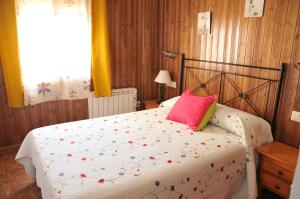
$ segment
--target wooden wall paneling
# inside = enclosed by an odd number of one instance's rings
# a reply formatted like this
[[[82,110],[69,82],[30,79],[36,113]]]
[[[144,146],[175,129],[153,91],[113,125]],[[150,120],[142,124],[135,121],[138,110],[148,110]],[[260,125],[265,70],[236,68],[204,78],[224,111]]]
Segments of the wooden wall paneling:
[[[212,38],[210,33],[205,35],[201,35],[201,42],[203,47],[201,51],[202,55],[201,53],[200,59],[206,60],[210,59],[211,55]],[[204,5],[204,9],[199,8],[200,11],[201,9],[201,12],[205,12],[209,11],[212,13],[213,6],[212,5],[211,1],[207,0],[206,0]],[[204,76],[202,81],[205,82],[207,82],[211,77],[211,73],[206,71],[203,76]],[[206,69],[210,69],[211,68],[211,64],[207,63],[204,63],[201,67]],[[209,87],[205,89],[209,94]],[[198,29],[197,19],[196,22],[196,28]],[[202,88],[202,93],[205,93],[205,90],[204,92]],[[211,17],[213,17],[212,15],[211,13]],[[200,70],[199,72],[201,72]],[[211,19],[212,21],[212,18]],[[212,30],[212,27],[211,28]]]
[[[232,43],[233,45],[232,40],[234,40],[235,36],[234,34],[233,36],[233,32],[235,20],[234,18],[235,8],[236,1],[227,1],[228,9],[228,14],[226,14],[226,26],[224,26],[228,28],[225,28],[225,48],[223,54],[223,61],[226,62],[230,62],[231,59]],[[233,88],[228,81],[224,81],[225,84],[223,89],[227,91],[224,93],[222,101],[225,102],[231,99],[233,92]],[[228,71],[226,72],[232,71],[233,66],[224,65],[223,68],[223,70]],[[232,76],[227,77],[231,79],[232,79]]]
[[[295,38],[295,41],[294,48],[295,46],[293,59],[292,63],[294,63],[299,62],[300,58],[300,18],[299,20],[300,14],[298,14],[297,31]],[[295,71],[293,72],[298,73],[298,81],[296,93],[296,98],[294,102],[294,106],[293,110],[300,112],[300,71]],[[300,140],[300,123],[292,122],[291,123],[290,132],[297,136],[297,138],[295,142],[297,145],[297,140]]]
[[[284,24],[286,20],[287,14],[287,10],[289,2],[290,1],[282,0],[278,0],[278,6],[276,14],[274,32],[271,51],[270,60],[269,66],[279,68],[281,64],[281,57],[281,53],[283,44],[284,30]],[[271,110],[275,101],[276,95],[276,86],[274,86],[278,84],[273,84],[271,87],[269,95],[270,95],[268,106],[267,105],[268,110]],[[273,72],[269,72],[268,75],[269,78],[274,78],[274,79],[278,78],[278,73]],[[268,118],[272,118],[271,111],[267,111],[268,114],[269,112]]]
[[[227,1],[223,1],[225,2],[219,2],[219,6],[218,17],[218,21],[215,22],[218,23],[218,28],[216,33],[217,37],[216,36],[217,45],[216,49],[213,50],[216,51],[216,52],[214,60],[223,62],[223,56],[225,40],[225,35],[226,19],[227,5]],[[214,94],[219,94],[219,84],[214,84]],[[215,65],[215,67],[214,68],[218,70],[222,70],[223,66],[221,65]],[[222,100],[223,96],[222,93],[219,96],[219,100]],[[220,77],[218,81],[222,81]]]
[[[173,19],[174,15],[173,14],[175,13],[174,9],[174,5],[179,2],[176,0],[170,4],[166,4],[165,11],[164,9],[166,20],[166,22],[164,22],[164,26],[169,27],[170,29],[175,26],[173,24]],[[175,28],[173,28],[171,32],[169,32],[169,34],[164,37],[165,42],[163,46],[163,49],[169,49],[173,51],[174,50],[172,47],[174,31],[176,31]],[[171,72],[171,67],[170,65],[175,61],[171,59],[166,57],[163,58],[166,59],[164,63],[164,68]],[[165,89],[170,92],[172,92],[169,88]],[[164,47],[168,46],[167,47],[167,48]]]
[[[193,6],[190,7],[190,10],[186,10],[186,12],[190,12],[190,16],[192,20],[188,21],[191,28],[190,27],[190,31],[188,31],[190,35],[190,42],[188,48],[189,46],[190,57],[196,57],[201,58],[201,56],[204,52],[203,51],[203,47],[205,44],[204,42],[203,44],[203,39],[204,35],[201,35],[197,33],[197,13],[199,12],[203,12],[204,6],[204,0],[202,1],[198,1],[193,3]],[[195,73],[195,77],[192,77],[193,75],[190,77],[193,78],[197,77],[197,80],[194,80],[195,85],[198,81],[202,81],[204,73],[200,71],[196,70],[194,70],[193,73]],[[195,93],[203,93],[201,89],[200,89]],[[189,5],[191,5],[191,1],[189,1]],[[197,45],[192,45],[190,44],[199,44]]]
[[[263,53],[262,65],[268,67],[276,67],[271,65],[271,57],[273,41],[274,41],[275,37],[274,38],[275,30],[276,16],[280,9],[278,2],[278,1],[274,2],[269,2],[268,8],[268,13],[266,21],[266,29],[264,42]],[[264,95],[263,96],[264,101],[263,102],[263,106],[261,107],[269,107],[268,105],[274,102],[270,97],[268,102],[266,95],[267,96],[270,94],[273,89],[269,90],[266,86],[263,90]],[[268,71],[264,71],[263,73],[263,77],[270,77],[270,72]],[[268,114],[268,118],[271,118],[271,112],[269,111],[266,113]]]
[[[256,23],[256,19],[254,18],[248,18],[247,21],[247,29],[245,29],[245,39],[242,54],[243,52],[241,59],[242,59],[244,64],[252,65],[253,49],[253,47],[255,44]],[[251,82],[251,78],[241,78],[242,81],[240,89],[241,89],[243,93],[250,89]],[[248,106],[246,101],[244,100],[240,100],[240,103],[239,108],[242,110],[255,114],[255,112]],[[251,75],[251,69],[247,68],[241,68],[239,69],[241,73],[247,75]],[[244,14],[244,8],[243,10],[242,14],[243,12]],[[249,96],[246,97],[249,98]]]
[[[291,122],[290,132],[291,132],[295,135],[291,136],[294,137],[294,143],[293,143],[295,146],[300,145],[299,143],[300,137],[300,124],[296,122],[291,121],[293,122]],[[300,75],[298,70],[299,82],[298,80],[297,92],[297,96],[295,102],[294,109],[292,110],[300,112],[300,102],[299,104],[300,98]],[[298,54],[298,59],[299,61],[300,57]],[[298,53],[300,50],[300,48],[299,50]]]
[[[264,17],[260,20],[257,20],[257,25],[255,43],[253,57],[253,64],[257,66],[262,66],[263,50],[266,28],[266,18],[268,17]],[[263,88],[256,89],[251,96],[252,96],[251,101],[254,103],[261,113],[265,113],[265,110],[263,106],[262,98],[264,93],[263,93],[266,88],[267,87],[261,87]],[[258,77],[261,77],[261,71],[259,70],[256,70],[252,71],[252,75],[254,75]],[[261,85],[264,82],[259,80],[254,80],[254,85],[257,86]],[[269,4],[265,5],[265,16],[267,16],[268,6],[268,5]]]
[[[238,52],[237,62],[241,64],[245,64],[246,51],[247,37],[248,26],[249,24],[249,20],[250,19],[243,17],[244,10],[244,6],[242,3],[241,6],[239,10],[240,15],[239,17],[241,18],[240,29],[239,41]],[[243,81],[245,79],[237,75],[236,79],[235,84],[236,82],[238,89],[239,87],[241,92],[242,91]],[[232,105],[233,107],[240,108],[243,102],[242,99],[237,99]],[[237,67],[236,72],[239,74],[243,74],[244,71],[243,68],[239,67]]]
[[[140,90],[140,85],[136,82],[138,81],[137,76],[138,75],[130,75],[127,73],[125,71],[128,65],[127,65],[129,57],[129,54],[125,53],[129,48],[128,42],[129,43],[130,42],[130,38],[128,34],[128,23],[130,20],[130,16],[128,12],[130,12],[130,6],[132,2],[131,0],[127,1],[121,1],[123,0],[119,1],[119,23],[120,21],[119,30],[119,35],[118,52],[117,56],[119,56],[120,61],[120,65],[115,65],[116,71],[118,71],[119,75],[119,85],[116,87],[127,87],[128,82],[124,81],[125,79],[129,79],[130,84],[135,85],[137,85],[138,90]],[[140,67],[139,67],[135,65],[133,68],[135,72],[134,74],[141,72]],[[136,53],[136,51],[132,49],[131,48],[132,52]],[[138,95],[140,96],[140,92]]]
[[[152,0],[151,3],[146,4],[143,13],[144,17],[143,30],[144,31],[143,36],[144,37],[143,42],[143,66],[144,70],[143,71],[143,80],[142,85],[143,83],[144,98],[150,98],[153,96],[157,96],[158,84],[154,82],[154,80],[159,70],[159,59],[161,50],[159,42],[159,36],[160,20],[159,16],[160,12],[160,5],[158,0]]]
[[[218,35],[220,23],[220,16],[222,8],[222,5],[220,1],[213,1],[212,8],[212,20],[211,35],[212,39],[211,50],[211,55],[210,59],[213,61],[217,61],[218,57],[218,50],[217,52],[218,46],[218,41],[219,37]],[[211,94],[218,94],[218,87],[216,84],[212,83],[209,90]],[[217,68],[218,67],[214,64],[210,64],[210,68],[216,70]],[[210,72],[210,78],[214,77],[214,76],[218,74],[214,72]]]
[[[253,47],[255,40],[255,31],[252,31],[256,29],[256,23],[255,19],[246,18],[244,22],[243,20],[244,28],[242,28],[241,38],[240,43],[241,47],[241,51],[239,51],[239,59],[245,64],[251,64],[252,62],[251,58],[252,58],[253,51]],[[241,92],[246,92],[249,88],[249,87],[251,80],[250,78],[245,78],[237,77],[236,83],[240,86],[238,86]],[[251,69],[247,68],[237,67],[237,71],[241,74],[250,75]],[[247,103],[243,100],[238,100],[236,105],[242,110],[246,110],[248,106],[246,106]],[[244,6],[242,5],[241,9],[240,7],[241,14],[244,13]]]
[[[238,63],[240,59],[242,62],[243,58],[242,53],[243,51],[241,47],[240,49],[241,44],[245,43],[246,39],[246,36],[245,31],[247,27],[247,21],[244,17],[240,16],[244,9],[244,3],[239,0],[236,3],[235,11],[236,15],[235,16],[238,21],[237,22],[236,32],[237,32],[235,40],[235,49],[233,55],[232,53],[233,59],[233,63]],[[232,78],[238,88],[241,88],[242,84],[242,78],[238,76],[234,75],[233,76]],[[230,104],[228,105],[235,107],[239,107],[240,103],[240,100],[235,100]],[[241,73],[242,69],[239,67],[233,67],[231,72],[237,73]],[[237,91],[233,89],[233,95],[234,97],[238,96],[240,91]]]
[[[119,35],[119,30],[118,30],[120,26],[119,23],[119,19],[118,15],[119,9],[119,5],[116,0],[114,1],[110,1],[113,3],[108,3],[109,12],[110,30],[110,45],[112,66],[118,65],[119,64],[119,60],[118,51],[119,51],[118,44],[120,40],[118,39]],[[112,85],[117,85],[119,84],[118,80],[120,79],[119,76],[120,75],[116,72],[115,71],[114,67],[111,68],[112,76]]]
[[[141,3],[141,11],[140,15],[142,19],[141,22],[141,37],[142,41],[141,45],[142,45],[141,49],[143,50],[141,64],[142,67],[144,67],[144,64],[147,63],[148,56],[147,56],[150,52],[148,48],[147,50],[147,45],[149,45],[149,39],[150,33],[151,31],[149,30],[148,21],[145,21],[149,14],[150,16],[151,9],[150,5],[145,3],[143,0]],[[146,76],[145,76],[147,72],[146,70],[145,72],[141,73],[142,77],[142,83],[145,82],[144,84],[146,85],[147,83]],[[143,94],[147,93],[147,90],[144,90],[144,86],[143,84],[142,90]]]
[[[159,0],[154,0],[153,3],[152,15],[150,19],[151,24],[154,24],[150,34],[155,36],[155,38],[152,38],[152,44],[150,48],[152,50],[152,54],[151,58],[152,62],[150,66],[148,66],[151,70],[150,72],[151,76],[148,75],[148,77],[151,77],[151,83],[152,84],[148,85],[147,90],[150,86],[151,92],[147,98],[153,98],[153,96],[158,96],[158,85],[153,86],[153,83],[155,78],[157,74],[160,69],[160,61],[162,49],[160,37],[161,32],[160,31],[161,26],[162,28],[161,12],[161,8],[162,8]],[[153,22],[151,19],[152,18],[156,19]]]
[[[206,59],[211,56],[211,44],[212,40],[211,39],[210,34],[206,34],[201,37],[202,50],[201,51],[201,56],[200,58],[204,60],[208,60]],[[201,4],[199,9],[201,12],[205,12],[210,11],[211,13],[211,7],[210,2],[211,1],[207,0],[204,3],[204,7],[201,11]],[[205,82],[210,79],[210,74],[209,72],[205,72],[204,75],[203,82]],[[210,64],[208,63],[204,63],[202,67],[206,69],[210,69]],[[196,26],[196,33],[198,29],[198,28],[198,24]],[[197,24],[199,22],[196,20]]]
[[[291,114],[293,110],[299,103],[296,97],[298,84],[297,83],[297,79],[299,82],[299,72],[295,70],[292,64],[298,60],[299,62],[299,57],[297,54],[299,47],[299,43],[297,35],[300,33],[298,31],[299,27],[299,13],[298,11],[297,24],[297,32],[292,39],[290,34],[285,38],[285,42],[294,41],[293,49],[294,55],[291,63],[287,72],[284,90],[284,98],[282,103],[282,107],[283,113],[280,118],[281,122],[277,134],[279,139],[285,142],[295,145],[299,142],[295,138],[295,134],[299,139],[299,130],[292,128],[294,122],[290,121]],[[291,20],[291,16],[295,16],[297,7],[288,9],[292,9],[290,15],[288,15],[289,20]],[[290,55],[286,52],[283,56],[284,60],[288,61]],[[289,32],[293,32],[293,26],[290,26],[289,26],[285,33]],[[291,25],[293,24],[293,21],[289,21]],[[284,134],[281,132],[286,132]]]
[[[226,42],[223,61],[226,62],[230,62],[231,57],[231,53],[233,48],[232,44],[235,37],[234,33],[235,23],[236,22],[234,17],[236,16],[236,9],[235,11],[236,5],[236,1],[227,1],[228,7],[228,14],[226,15],[227,19],[226,26]],[[226,66],[226,71],[229,71],[230,66]]]
[[[251,65],[253,64],[253,58],[254,48],[256,40],[257,20],[257,18],[249,18],[247,34],[247,41],[245,55],[245,63]],[[243,82],[242,87],[243,92],[245,92],[249,90],[255,86],[255,80],[251,78],[243,78]],[[240,107],[241,109],[253,114],[256,114],[254,110],[249,106],[247,104],[245,100],[242,100]],[[252,75],[252,69],[248,68],[244,68],[243,70],[243,74],[250,75]],[[253,100],[252,95],[248,94],[247,99],[248,99],[251,104]]]
[[[188,17],[189,17],[194,20],[190,20],[183,22],[186,23],[186,27],[188,27],[186,30],[190,42],[185,43],[189,53],[190,58],[191,57],[195,57],[200,58],[201,52],[202,43],[201,42],[201,37],[204,35],[199,35],[197,32],[196,26],[197,18],[197,13],[201,11],[199,7],[200,5],[202,6],[203,5],[203,1],[193,2],[194,1],[189,1],[188,7],[186,7],[185,13],[188,13]],[[203,78],[202,74],[201,72],[197,70],[192,70],[190,74],[190,78],[193,82],[193,85],[197,86],[196,85],[199,80]],[[193,63],[190,62],[191,66]],[[200,90],[197,92],[201,92]],[[197,45],[192,45],[195,44]]]
[[[162,22],[162,29],[161,31],[169,31],[171,27],[170,24],[169,18],[171,17],[170,9],[168,9],[169,3],[168,5],[166,0],[162,0],[163,8],[163,18],[161,24]],[[167,45],[173,31],[173,29],[171,33],[170,31],[170,35],[169,33],[168,36],[166,32],[163,32],[161,36],[162,38],[162,49],[163,51],[170,50]],[[161,68],[169,71],[168,66],[169,58],[165,57],[166,56],[161,56]],[[169,98],[169,94],[170,92],[168,88],[166,88],[166,93],[165,93],[167,98]],[[168,26],[168,28],[167,28],[163,26]]]
[[[152,80],[156,73],[158,73],[159,65],[158,61],[155,61],[159,50],[155,45],[155,44],[159,43],[159,22],[158,18],[160,6],[159,2],[156,0],[147,1],[129,0],[114,0],[108,1],[109,7],[110,33],[112,61],[113,87],[115,88],[128,87],[136,87],[138,90],[138,99],[147,98],[152,98],[157,96],[157,85]]]
[[[226,47],[228,30],[230,29],[231,25],[228,20],[228,14],[230,14],[230,8],[233,4],[226,0],[222,2],[222,9],[220,18],[219,33],[220,31],[219,36],[218,57],[218,61],[223,62],[227,59],[226,58],[227,48]],[[227,81],[224,80],[223,82],[222,89],[222,94],[218,97],[222,99],[221,100],[223,103],[226,99],[225,93],[223,91],[226,89],[230,89]],[[229,66],[223,65],[218,65],[218,70],[224,70],[228,69]]]
[[[150,56],[156,51],[153,51],[157,48],[155,48],[154,44],[156,44],[151,42],[151,36],[153,36],[153,34],[152,30],[158,27],[155,27],[151,26],[152,21],[159,22],[156,20],[157,16],[158,15],[153,15],[153,11],[155,8],[155,4],[157,4],[157,2],[152,0],[151,3],[152,1],[151,5],[150,3],[145,7],[144,12],[145,18],[148,20],[144,20],[144,28],[143,26],[145,40],[144,38],[143,40],[143,44],[145,44],[143,47],[148,54],[147,56],[142,57],[147,58],[143,64],[143,65],[152,64],[149,66],[145,66],[143,67],[147,70],[144,70],[144,74],[145,78],[143,78],[144,87],[143,88],[145,96],[151,96],[151,85],[155,84],[154,81],[155,77],[153,77],[157,74],[154,74],[151,76],[146,75],[151,73],[152,68],[158,67],[160,67],[155,64],[155,60],[154,56]],[[149,88],[146,86],[150,86]],[[156,14],[158,14],[157,11]]]
[[[179,7],[179,3],[186,3],[188,1],[183,1],[173,0],[171,4],[169,0],[164,0],[164,8],[163,12],[164,12],[162,24],[163,29],[168,31],[171,29],[173,30],[167,33],[162,33],[164,34],[162,44],[162,50],[168,50],[177,52],[176,51],[176,46],[173,45],[175,45],[179,42],[178,38],[174,38],[176,37],[176,32],[178,32],[178,30],[176,30],[176,25],[178,22],[178,18],[176,22],[175,16],[176,17],[180,16],[180,14],[176,15],[174,14],[178,12],[180,12],[175,8]],[[177,65],[178,57],[174,59],[163,56],[162,57],[162,64],[161,68],[169,71],[172,79],[173,81],[177,79],[174,76],[174,72],[172,70],[177,71]],[[168,87],[166,89],[166,97],[168,98],[172,97],[174,93],[176,93],[177,89],[176,89]],[[181,12],[185,9],[182,4],[180,6],[181,8]],[[164,27],[169,27],[167,28]]]
[[[178,20],[179,27],[179,31],[180,33],[178,39],[177,37],[178,45],[179,45],[177,50],[182,52],[191,51],[191,35],[189,31],[188,31],[190,28],[190,23],[193,23],[190,21],[186,19],[190,16],[192,20],[192,17],[189,12],[192,9],[190,0],[186,1],[179,1],[180,12],[178,13],[179,17],[179,22]],[[178,82],[179,77],[177,73],[174,75],[173,73],[173,78],[175,81],[176,79],[178,84],[179,80]],[[169,97],[173,97],[177,95],[173,91],[171,94],[171,92],[167,94]],[[175,72],[179,70],[180,64],[177,65],[179,66],[174,66],[175,70]],[[189,77],[191,76],[185,76],[187,77],[186,82]],[[168,31],[167,28],[166,31]]]
[[[185,13],[189,13],[189,17],[194,20],[192,20],[184,22],[185,23],[187,23],[188,27],[191,27],[187,31],[190,36],[189,35],[190,42],[187,43],[187,47],[189,48],[190,56],[193,57],[199,57],[200,59],[201,43],[202,45],[200,38],[201,36],[197,34],[195,27],[196,25],[197,19],[196,21],[197,14],[196,14],[199,9],[199,4],[203,4],[203,1],[198,1],[193,3],[191,7],[191,1],[187,1],[189,2],[189,7],[186,7]],[[195,46],[194,46],[190,44],[199,44]]]
[[[277,135],[278,139],[282,141],[296,146],[300,143],[300,140],[295,139],[299,131],[292,132],[290,126],[291,128],[291,114],[294,107],[294,103],[300,103],[295,101],[296,99],[296,90],[298,85],[299,77],[299,73],[294,69],[292,65],[295,60],[291,59],[292,57],[292,52],[297,52],[298,46],[294,46],[298,44],[295,39],[296,27],[297,21],[299,21],[300,2],[295,0],[290,0],[287,13],[287,17],[285,25],[284,38],[284,42],[282,48],[281,62],[289,63],[287,72],[284,84],[283,93],[281,102],[281,110],[278,120],[279,127],[278,125]]]
[[[188,10],[192,10],[192,8],[190,6],[190,1],[184,1],[188,3],[186,4],[181,4],[182,1],[178,0],[176,0],[173,5],[172,10],[174,11],[171,20],[171,25],[173,25],[174,29],[172,36],[170,37],[169,44],[172,50],[176,52],[179,52],[180,47],[180,43],[178,42],[180,37],[180,33],[179,28],[181,24],[179,23],[181,12],[187,12]],[[169,63],[168,68],[171,73],[172,78],[176,81],[177,79],[177,71],[180,70],[178,65],[180,57],[178,56],[174,59],[169,59],[170,62]],[[175,96],[177,94],[177,90],[169,87],[168,89],[171,93],[172,96]],[[183,5],[183,7],[180,6]]]
[[[206,39],[206,43],[205,47],[206,47],[205,51],[205,55],[204,59],[206,60],[210,60],[211,59],[212,49],[212,40],[213,42],[212,35],[212,23],[211,26],[211,33],[206,35],[205,34]],[[212,15],[214,7],[213,2],[208,0],[207,2],[206,0],[206,7],[207,7],[206,11],[210,11],[211,13],[211,19],[213,22],[213,18],[214,16]],[[205,75],[205,81],[209,80],[211,78],[211,74],[210,72],[206,72]],[[205,66],[206,69],[211,69],[211,65],[210,63],[206,63]],[[209,86],[205,89],[209,92],[210,92],[210,88]]]
[[[144,14],[143,16],[144,8],[144,1],[135,1],[136,6],[135,8],[135,12],[137,13],[134,17],[136,25],[134,25],[130,28],[134,28],[135,36],[136,39],[134,40],[135,44],[135,49],[128,49],[126,50],[133,54],[137,56],[135,58],[134,56],[135,62],[135,66],[140,67],[138,68],[143,68],[143,60],[145,55],[143,52],[143,41],[144,37],[143,36],[144,32],[143,28]],[[139,74],[139,78],[140,77],[138,81],[138,85],[143,83],[142,82],[144,77],[142,73]],[[131,69],[133,68],[128,68],[129,73],[133,76],[134,74],[136,75],[138,74],[136,72]],[[144,91],[142,86],[141,88],[139,88],[140,91],[138,95],[144,94]],[[130,79],[133,77],[129,77]]]
[[[119,18],[120,22],[119,31],[119,44],[120,46],[118,55],[121,56],[118,58],[122,61],[121,62],[119,66],[118,65],[114,66],[119,71],[120,75],[123,78],[119,78],[120,84],[121,85],[117,87],[126,87],[125,83],[126,83],[125,79],[131,79],[131,84],[135,85],[133,84],[139,85],[137,90],[140,90],[140,84],[138,84],[138,80],[137,75],[134,75],[126,73],[127,68],[129,65],[131,57],[129,53],[124,53],[130,49],[134,54],[137,51],[131,48],[130,47],[131,37],[130,32],[132,29],[130,28],[131,16],[132,18],[131,11],[131,5],[135,2],[131,1],[119,1]],[[141,68],[143,67],[139,67],[135,64],[133,68],[135,72],[134,74],[139,73],[141,74]],[[141,17],[142,19],[142,23],[143,21],[143,17]],[[137,28],[136,30],[138,32],[139,32]],[[143,7],[142,10],[144,9]]]
[[[195,33],[199,36],[200,36],[201,45],[200,52],[200,59],[206,60],[206,57],[210,55],[210,48],[208,47],[210,43],[211,39],[209,37],[210,34],[203,35],[199,35],[198,32],[198,23],[196,19],[195,21]],[[205,12],[210,11],[210,7],[209,2],[210,1],[207,0],[203,1],[203,5],[200,4],[200,7],[198,7],[198,11],[195,14],[196,18],[199,16],[197,16],[198,12]],[[205,81],[209,80],[209,72],[204,72],[202,76],[202,82],[207,82]],[[205,63],[200,66],[201,67],[207,69],[211,68],[210,67],[208,63]],[[200,92],[205,93],[205,92],[202,88]],[[201,71],[197,71],[200,73],[201,73]]]
[[[274,20],[276,16],[276,14],[277,2],[267,1],[266,0],[265,11],[265,15],[262,20],[264,30],[261,36],[262,48],[257,52],[261,54],[257,63],[258,64],[263,67],[267,67],[269,66],[270,54],[272,46],[272,39],[274,28]],[[264,110],[267,102],[266,97],[268,93],[268,87],[261,87],[258,91],[256,95],[256,106],[260,108],[263,112]],[[258,71],[259,77],[266,77],[268,76],[268,72],[266,71]],[[263,80],[258,80],[258,84],[260,85],[266,82]]]
[[[220,15],[219,19],[219,23],[218,40],[217,55],[216,60],[222,62],[223,62],[225,47],[225,33],[227,29],[226,25],[226,16],[228,11],[227,6],[227,0],[225,0],[221,2],[222,6],[222,8],[219,15]],[[222,70],[222,67],[224,66],[219,65],[217,66],[218,70]]]
[[[252,65],[258,65],[260,64],[255,64],[256,49],[258,48],[259,49],[262,45],[262,41],[259,36],[261,33],[261,24],[262,20],[260,20],[257,18],[256,18],[252,21],[252,25],[256,24],[255,25],[255,29],[251,32],[253,32],[252,37],[253,37],[251,46],[246,47],[251,49],[252,50],[248,53],[252,54],[246,58],[248,63]],[[252,78],[248,78],[249,80],[249,85],[247,89],[248,91],[251,90],[252,90],[258,86],[259,81],[256,79]],[[247,94],[249,95],[247,96],[251,104],[252,103],[255,107],[256,105],[256,97],[257,92],[252,92]],[[253,69],[249,69],[248,71],[248,75],[260,76],[259,75],[257,71],[258,70]],[[251,108],[247,106],[247,112],[249,112],[253,114],[256,114],[256,112]],[[258,111],[261,113],[263,113],[263,111],[259,109]],[[257,91],[257,90],[258,89],[254,90]]]
[[[227,56],[226,62],[235,63],[237,62],[238,46],[239,42],[240,28],[240,22],[239,11],[241,7],[241,1],[237,0],[235,0],[234,3],[233,11],[232,27],[231,36],[230,41],[231,39],[230,50],[229,55],[226,55],[230,57],[228,58]],[[232,86],[233,85],[229,85],[228,88],[229,89],[228,96],[228,100],[231,99],[237,96],[238,94]],[[229,72],[234,73],[236,72],[237,68],[234,66],[230,66],[228,70]],[[236,77],[237,76],[233,75],[228,76],[234,81],[232,82],[236,82]],[[227,36],[230,37],[230,35]],[[226,100],[227,102],[227,99],[225,99]]]

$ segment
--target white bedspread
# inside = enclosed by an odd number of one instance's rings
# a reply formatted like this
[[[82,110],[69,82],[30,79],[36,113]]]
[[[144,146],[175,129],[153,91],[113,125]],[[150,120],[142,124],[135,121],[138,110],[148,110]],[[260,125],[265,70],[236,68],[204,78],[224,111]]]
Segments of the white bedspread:
[[[293,182],[291,188],[291,190],[290,199],[300,199],[300,152],[299,155],[297,163],[296,170],[294,176]],[[300,146],[299,147],[300,149]]]
[[[231,121],[235,128],[243,129],[233,133],[210,124],[202,132],[194,132],[185,125],[169,121],[165,119],[170,108],[158,108],[150,110],[114,116],[56,125],[33,130],[25,138],[17,155],[16,160],[23,164],[27,172],[37,183],[41,189],[43,198],[86,198],[187,198],[227,198],[232,197],[237,187],[245,178],[246,186],[240,198],[252,198],[256,197],[255,173],[255,161],[253,149],[257,143],[269,142],[270,138],[266,136],[258,141],[255,133],[251,128],[255,127],[250,120],[244,123],[247,117],[241,117],[239,125],[237,120]],[[260,129],[265,132],[267,127]]]

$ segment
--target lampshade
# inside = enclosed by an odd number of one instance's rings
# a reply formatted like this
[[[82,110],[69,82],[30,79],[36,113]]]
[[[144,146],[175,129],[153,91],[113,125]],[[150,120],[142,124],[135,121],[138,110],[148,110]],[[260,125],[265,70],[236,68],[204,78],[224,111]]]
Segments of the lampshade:
[[[160,70],[160,71],[154,81],[158,83],[161,83],[166,84],[171,82],[173,80],[171,80],[169,72],[166,70]]]

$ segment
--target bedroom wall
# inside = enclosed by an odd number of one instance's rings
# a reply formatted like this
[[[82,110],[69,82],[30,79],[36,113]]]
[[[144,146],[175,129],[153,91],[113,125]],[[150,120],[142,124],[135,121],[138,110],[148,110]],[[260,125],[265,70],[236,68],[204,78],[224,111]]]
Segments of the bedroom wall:
[[[152,82],[159,70],[160,55],[159,40],[159,31],[160,25],[159,16],[160,5],[159,0],[149,0],[145,1],[135,0],[108,0],[110,28],[112,64],[112,80],[114,88],[129,87],[136,87],[138,90],[138,97],[141,101],[142,97],[146,99],[157,97],[158,86]],[[20,144],[28,132],[32,129],[43,126],[88,118],[87,100],[67,101],[50,102],[20,109],[11,109],[7,106],[6,99],[5,88],[2,74],[2,70],[0,67],[0,147],[18,144]]]
[[[278,139],[288,144],[296,146],[300,144],[300,125],[290,120],[292,110],[300,111],[300,79],[299,72],[292,67],[292,63],[300,60],[300,17],[299,0],[265,0],[265,7],[264,18],[243,18],[244,0],[149,0],[145,1],[135,0],[108,0],[109,10],[112,59],[113,88],[134,86],[138,88],[139,99],[149,99],[157,96],[157,86],[153,81],[158,71],[160,66],[169,70],[173,79],[179,83],[179,58],[174,60],[160,56],[161,49],[187,53],[187,57],[200,58],[211,60],[244,63],[265,66],[278,66],[282,62],[289,63],[289,67],[284,85],[282,100],[278,122],[278,129],[276,133]],[[21,109],[9,109],[6,104],[6,100],[2,75],[2,71],[0,68],[0,147],[21,143],[24,137],[31,129],[42,126],[87,118],[87,100],[58,102],[51,102]],[[212,34],[207,36],[199,36],[196,31],[197,23],[197,13],[209,10],[213,12],[212,27]],[[168,88],[166,93],[169,98],[178,94],[178,89]],[[243,88],[251,88],[251,83],[246,81],[242,83]]]
[[[228,62],[237,62],[241,64],[252,64],[260,66],[273,67],[278,67],[282,62],[289,63],[287,75],[284,85],[281,107],[279,112],[277,136],[279,140],[291,145],[296,146],[300,145],[300,124],[290,120],[292,110],[300,111],[300,81],[299,72],[293,67],[293,63],[300,61],[300,0],[265,0],[265,9],[263,18],[244,18],[244,0],[171,0],[163,0],[162,37],[162,49],[185,53],[187,57]],[[212,33],[206,36],[197,34],[197,12],[212,11]],[[168,69],[171,73],[174,80],[179,80],[179,59],[162,58],[161,67]],[[241,86],[246,89],[253,87],[253,82],[249,81],[241,81]],[[173,89],[169,88],[167,91],[167,97],[178,95],[178,89]],[[261,103],[259,97],[256,98],[257,103]],[[267,76],[270,74],[259,74],[262,76]],[[243,105],[238,104],[239,107]]]

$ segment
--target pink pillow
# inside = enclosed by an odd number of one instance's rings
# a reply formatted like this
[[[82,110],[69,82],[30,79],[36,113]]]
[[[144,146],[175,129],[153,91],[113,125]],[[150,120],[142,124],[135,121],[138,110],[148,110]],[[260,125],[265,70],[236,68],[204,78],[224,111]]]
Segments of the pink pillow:
[[[169,113],[167,117],[167,119],[177,122],[187,124],[191,129],[195,131],[204,117],[207,111],[216,99],[216,96],[209,96],[205,97],[195,96],[190,90],[186,90],[181,96],[175,104]]]

